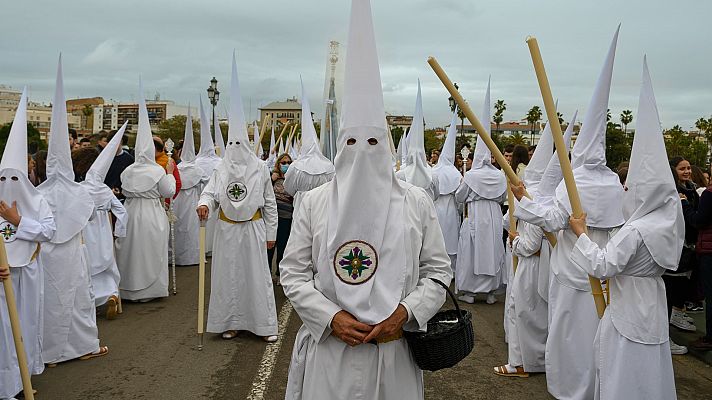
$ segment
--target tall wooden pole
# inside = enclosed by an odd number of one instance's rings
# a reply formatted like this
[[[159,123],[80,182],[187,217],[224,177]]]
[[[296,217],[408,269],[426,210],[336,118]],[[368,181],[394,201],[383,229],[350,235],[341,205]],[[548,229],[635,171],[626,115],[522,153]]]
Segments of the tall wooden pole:
[[[263,121],[262,124],[260,131],[259,140],[255,142],[255,154],[259,149],[260,143],[261,143],[264,137],[266,130],[267,122],[271,121],[270,120],[270,116],[268,114]]]
[[[509,226],[509,233],[513,235],[516,231],[516,220],[514,216],[514,208],[515,206],[513,193],[511,189],[508,184],[507,193],[508,210]],[[513,273],[516,274],[517,269],[518,265],[518,258],[516,255],[512,254],[513,269]]]
[[[580,218],[583,214],[579,194],[576,185],[572,169],[568,156],[568,149],[566,149],[555,105],[539,48],[538,43],[535,37],[529,37],[526,41],[530,52],[548,119],[555,144],[556,150],[560,163],[564,182],[566,187],[574,218]],[[599,279],[589,276],[589,280],[597,311],[599,318],[602,318],[606,305],[601,283]]]
[[[481,137],[495,159],[500,166],[511,183],[515,185],[519,185],[521,181],[511,167],[482,124],[476,116],[442,68],[434,57],[429,57],[427,61],[435,73],[456,102],[458,106],[465,116],[472,124],[475,128],[479,136]],[[545,234],[552,247],[556,245],[556,237],[550,233],[546,232]],[[531,197],[525,189],[525,196],[531,199]]]
[[[12,283],[11,276],[3,281],[4,292],[11,328],[23,387],[23,393],[26,400],[34,400],[34,392],[32,386],[24,344],[21,329],[14,290]],[[4,268],[10,269],[5,246],[4,241],[0,238],[0,265]],[[8,349],[3,349],[3,351],[8,351]]]
[[[199,276],[198,283],[199,287],[198,294],[198,299],[197,332],[199,341],[198,346],[198,350],[203,350],[204,323],[205,301],[205,281],[206,259],[206,220],[200,220],[199,237]]]

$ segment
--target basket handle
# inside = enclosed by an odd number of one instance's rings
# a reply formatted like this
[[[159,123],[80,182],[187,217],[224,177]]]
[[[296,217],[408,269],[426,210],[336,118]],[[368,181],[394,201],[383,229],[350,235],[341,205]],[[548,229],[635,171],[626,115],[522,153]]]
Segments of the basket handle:
[[[435,278],[431,278],[428,279],[430,279],[439,285],[443,287],[453,302],[456,308],[457,313],[460,317],[460,323],[464,323],[463,314],[461,310],[457,300],[452,292],[449,288],[449,286],[445,284],[441,281]]]

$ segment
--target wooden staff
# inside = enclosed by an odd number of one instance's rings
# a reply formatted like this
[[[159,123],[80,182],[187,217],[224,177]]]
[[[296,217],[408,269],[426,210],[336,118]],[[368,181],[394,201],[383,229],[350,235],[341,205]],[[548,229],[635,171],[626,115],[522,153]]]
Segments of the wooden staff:
[[[514,209],[515,205],[514,200],[514,196],[508,184],[507,193],[508,210],[509,226],[509,234],[513,236],[516,231],[517,227],[516,226],[516,220],[514,216]],[[518,265],[518,258],[516,255],[512,254],[513,269],[513,273],[516,274],[517,269]]]
[[[284,126],[282,130],[275,140],[275,146],[271,149],[270,150],[270,154],[273,152],[277,153],[279,146],[280,142],[278,139],[282,140],[281,139],[290,123],[291,122],[287,122]]]
[[[23,340],[19,316],[17,310],[16,300],[12,283],[11,277],[7,277],[3,282],[6,303],[17,357],[23,388],[23,393],[26,400],[34,400],[34,393],[28,368],[28,363]],[[10,269],[5,246],[4,241],[0,238],[0,265],[4,268]]]
[[[454,99],[466,117],[476,129],[477,133],[481,137],[495,159],[500,166],[511,183],[518,186],[521,181],[503,155],[472,110],[439,64],[435,58],[431,56],[427,61],[430,66]],[[556,246],[556,239],[554,235],[548,232],[544,232],[548,240],[552,246]],[[525,197],[531,199],[529,193],[525,190]]]
[[[205,249],[206,243],[206,220],[200,220],[199,237],[199,276],[198,283],[199,287],[198,300],[198,325],[197,330],[199,343],[198,346],[198,350],[203,350],[204,322],[205,298],[205,283],[206,253]]]
[[[288,153],[291,148],[291,144],[293,137],[297,130],[297,126],[295,123],[295,125],[290,133],[288,137],[286,146],[285,147],[285,152]]]
[[[264,120],[261,127],[260,131],[259,140],[255,142],[255,153],[259,150],[259,146],[263,139],[265,134],[265,129],[267,125],[267,122],[270,121],[270,115],[267,115]]]
[[[564,182],[566,187],[574,218],[580,218],[583,214],[579,195],[565,145],[556,109],[550,87],[537,41],[535,37],[530,36],[526,40],[531,56],[540,89],[555,145],[560,164]],[[589,280],[597,311],[599,318],[602,318],[606,305],[601,283],[599,279],[589,276]]]

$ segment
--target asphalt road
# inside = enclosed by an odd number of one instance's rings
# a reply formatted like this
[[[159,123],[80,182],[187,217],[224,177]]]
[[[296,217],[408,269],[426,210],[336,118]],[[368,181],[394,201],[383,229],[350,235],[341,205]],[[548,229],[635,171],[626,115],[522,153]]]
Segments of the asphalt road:
[[[295,335],[301,323],[296,313],[292,312],[281,336],[279,349],[246,332],[231,341],[222,340],[218,335],[206,334],[204,350],[196,350],[197,267],[178,268],[178,295],[145,304],[124,303],[124,312],[116,320],[106,321],[101,313],[98,318],[100,340],[111,349],[107,356],[87,361],[71,361],[45,371],[43,375],[33,378],[38,399],[230,399],[275,400],[284,398],[290,356]],[[503,302],[488,306],[483,302],[464,306],[473,313],[476,339],[475,350],[455,368],[425,374],[426,399],[468,400],[485,399],[549,399],[544,375],[535,375],[527,379],[498,377],[492,373],[492,367],[506,362],[507,352],[502,325]],[[678,399],[700,399],[712,393],[712,368],[690,356],[674,356]],[[275,287],[278,315],[282,310],[286,299],[280,287]],[[268,347],[275,357],[274,365],[261,363]],[[631,364],[631,368],[645,368]],[[271,374],[263,373],[271,368]]]

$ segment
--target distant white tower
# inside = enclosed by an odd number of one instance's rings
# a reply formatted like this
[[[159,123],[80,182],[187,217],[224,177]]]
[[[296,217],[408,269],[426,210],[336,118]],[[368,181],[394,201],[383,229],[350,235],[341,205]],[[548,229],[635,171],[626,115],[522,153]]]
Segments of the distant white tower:
[[[341,82],[342,71],[340,67],[342,67],[339,56],[339,42],[330,40],[327,62],[325,85],[324,91],[325,115],[322,121],[320,140],[323,154],[333,161],[336,154],[336,139],[338,135],[339,111],[339,105]]]

